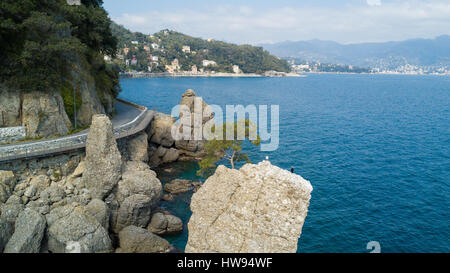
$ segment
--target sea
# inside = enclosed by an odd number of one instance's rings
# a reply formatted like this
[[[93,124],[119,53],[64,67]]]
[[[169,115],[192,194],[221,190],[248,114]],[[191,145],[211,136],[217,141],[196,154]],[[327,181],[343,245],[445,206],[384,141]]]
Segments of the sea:
[[[268,156],[271,163],[285,169],[294,168],[295,172],[311,182],[314,188],[308,213],[298,245],[298,253],[367,253],[372,251],[375,244],[382,253],[450,252],[450,76],[326,74],[309,74],[301,78],[170,78],[122,79],[120,97],[158,111],[170,114],[174,106],[180,103],[182,93],[191,88],[208,103],[221,106],[225,109],[225,105],[271,105],[279,105],[279,147],[276,151],[264,152],[250,145],[245,145],[245,149],[253,163],[259,162]],[[181,234],[165,237],[182,252],[188,240],[187,223],[191,215],[189,204],[192,193],[178,195],[173,202],[162,202],[160,206],[184,220],[184,230]],[[162,184],[176,178],[182,178],[200,181],[206,180],[196,175],[198,165],[194,162],[182,162],[160,167],[158,173]]]

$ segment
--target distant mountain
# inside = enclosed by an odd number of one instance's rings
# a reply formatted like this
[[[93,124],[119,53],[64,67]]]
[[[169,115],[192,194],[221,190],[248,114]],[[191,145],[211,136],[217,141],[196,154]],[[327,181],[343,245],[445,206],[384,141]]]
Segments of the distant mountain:
[[[397,42],[373,43],[350,44],[346,45],[330,41],[315,40],[294,42],[284,42],[273,44],[266,44],[260,45],[276,56],[302,59],[306,61],[341,64],[384,69],[395,69],[399,67],[409,65],[423,67],[439,67],[450,68],[450,36],[445,35],[432,39],[414,39]]]
[[[224,72],[233,72],[237,65],[240,71],[247,73],[262,73],[273,70],[281,72],[290,72],[291,68],[288,62],[272,55],[261,47],[246,45],[238,45],[210,39],[206,40],[189,36],[181,33],[169,30],[163,30],[152,35],[148,35],[136,32],[132,32],[117,24],[113,24],[112,29],[113,35],[117,37],[119,42],[119,59],[114,60],[121,68],[122,71],[147,71],[151,69],[152,72],[181,71],[191,71],[195,69],[207,71]]]

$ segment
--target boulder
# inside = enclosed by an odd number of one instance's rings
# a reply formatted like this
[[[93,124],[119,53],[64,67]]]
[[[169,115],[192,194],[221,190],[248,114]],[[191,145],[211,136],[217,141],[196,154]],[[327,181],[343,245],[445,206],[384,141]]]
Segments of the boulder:
[[[168,241],[156,235],[145,229],[139,227],[133,226],[129,226],[121,230],[119,234],[119,238],[120,248],[115,251],[118,253],[167,253],[170,249],[170,245]]]
[[[13,172],[9,171],[4,171],[0,170],[0,203],[5,203],[11,195],[16,185],[17,180]]]
[[[9,222],[14,226],[15,223],[17,218],[24,208],[24,206],[21,201],[21,200],[18,196],[14,195],[12,195],[8,200],[6,203],[1,206],[0,207],[0,213],[1,217],[5,219]]]
[[[149,197],[151,201],[151,206],[155,205],[159,200],[161,196],[162,192],[162,186],[155,172],[149,169],[144,170],[140,170],[128,171],[122,174],[122,180],[118,184],[116,197],[120,204],[128,197],[132,195],[139,194],[145,195]]]
[[[70,252],[91,253],[97,253],[112,252],[112,243],[106,230],[84,207],[74,203],[66,206],[53,209],[47,216],[48,230],[47,228],[48,248],[51,253],[66,253]]]
[[[132,225],[140,227],[146,227],[150,220],[151,211],[153,203],[151,198],[145,195],[140,194],[136,194],[126,198],[120,205],[117,216],[117,221],[113,229],[115,233],[118,233],[125,227]]]
[[[128,161],[124,164],[122,172],[123,173],[137,171],[147,171],[151,170],[149,165],[143,162],[139,161]],[[155,176],[157,174],[152,171]]]
[[[10,222],[5,218],[4,217],[0,217],[0,253],[2,253],[4,249],[14,232],[14,224]]]
[[[106,115],[95,115],[88,135],[86,146],[85,170],[82,178],[86,185],[90,190],[93,198],[101,199],[103,200],[112,190],[117,184],[120,179],[122,164],[121,155],[118,149],[113,130],[112,123]]]
[[[149,127],[148,132],[148,136],[151,142],[169,148],[173,146],[174,142],[171,131],[172,126],[175,122],[175,120],[172,116],[160,113],[157,113],[154,118],[154,119]]]
[[[166,215],[162,213],[158,212],[159,213],[156,213],[152,216],[151,221],[148,227],[147,228],[148,230],[155,234],[162,235],[168,235],[177,233],[182,231],[183,229],[183,223],[181,219],[175,216],[171,215]]]
[[[44,235],[44,231],[46,227],[46,221],[44,217],[37,212],[30,209],[26,209],[20,213],[15,224],[15,230],[13,234],[5,248],[4,253],[39,253],[41,246],[41,242]]]
[[[144,132],[142,132],[128,141],[128,156],[130,161],[138,161],[147,162],[149,158],[148,157],[148,135]]]
[[[92,199],[86,207],[86,211],[98,221],[105,229],[107,232],[109,229],[109,210],[106,204],[101,200],[97,199]]]
[[[63,188],[59,186],[51,186],[41,192],[40,197],[40,199],[45,201],[46,203],[50,205],[61,201],[66,197],[66,194]]]
[[[182,193],[187,192],[191,189],[192,185],[192,181],[188,180],[180,179],[175,179],[170,182],[166,184],[165,183],[164,190],[167,192],[171,194],[178,194]]]
[[[193,195],[191,203],[192,216],[188,224],[189,235],[186,253],[206,253],[210,252],[229,253],[296,253],[298,242],[307,213],[312,191],[312,185],[300,176],[272,165],[267,160],[257,165],[247,164],[239,170],[229,169],[223,166],[219,166],[214,175],[209,178],[197,192]]]
[[[78,165],[74,171],[71,176],[73,178],[77,178],[82,176],[85,170],[85,161],[81,161]]]
[[[50,180],[48,176],[44,175],[39,175],[34,177],[33,177],[30,182],[30,187],[34,187],[35,189],[35,194],[39,194],[49,187],[50,185]],[[30,197],[32,196],[27,196]]]
[[[177,161],[180,154],[179,150],[178,150],[174,148],[170,148],[165,154],[162,159],[162,163],[169,163]]]
[[[203,126],[209,121],[213,120],[214,116],[212,109],[202,98],[196,96],[195,92],[192,90],[188,90],[182,95],[182,99],[180,103],[180,107],[182,107],[180,111],[180,119],[179,119],[181,123],[190,122],[189,134],[191,135],[191,139],[180,139],[175,142],[175,147],[179,150],[182,155],[196,159],[200,159],[204,154],[203,139],[195,139],[195,130],[203,130]],[[190,115],[190,121],[187,117],[183,118],[185,114],[182,109],[188,110]],[[180,125],[180,133],[182,133],[184,127]]]

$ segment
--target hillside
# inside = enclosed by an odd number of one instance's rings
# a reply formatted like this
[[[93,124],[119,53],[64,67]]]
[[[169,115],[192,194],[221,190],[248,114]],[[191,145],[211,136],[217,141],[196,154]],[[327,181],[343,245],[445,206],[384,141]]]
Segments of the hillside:
[[[29,0],[25,1],[1,0],[0,23],[0,127],[25,126],[29,137],[45,137],[53,135],[63,135],[72,131],[76,125],[83,127],[90,125],[92,115],[100,113],[114,114],[114,98],[119,92],[118,69],[105,63],[104,55],[114,55],[117,50],[117,40],[112,35],[110,27],[111,22],[102,6],[102,0],[82,0],[80,5],[70,5],[64,0]]]
[[[290,65],[285,61],[271,55],[261,47],[256,47],[248,45],[238,45],[212,40],[204,40],[173,31],[168,30],[164,30],[152,35],[148,35],[132,32],[119,25],[113,24],[112,30],[119,42],[119,51],[118,58],[114,61],[120,66],[122,71],[129,71],[133,70],[140,71],[162,72],[171,71],[191,71],[197,67],[197,71],[233,72],[237,71],[236,65],[244,73],[261,73],[273,70],[283,72],[290,72]],[[173,60],[178,60],[178,64]]]
[[[450,71],[450,36],[440,36],[434,39],[415,39],[397,42],[351,44],[345,45],[330,41],[323,41],[317,40],[294,42],[285,42],[273,44],[267,44],[261,45],[266,49],[277,56],[282,57],[298,58],[306,61],[326,63],[343,64],[364,67],[378,68],[380,70],[391,70],[411,68],[421,69],[429,72]]]

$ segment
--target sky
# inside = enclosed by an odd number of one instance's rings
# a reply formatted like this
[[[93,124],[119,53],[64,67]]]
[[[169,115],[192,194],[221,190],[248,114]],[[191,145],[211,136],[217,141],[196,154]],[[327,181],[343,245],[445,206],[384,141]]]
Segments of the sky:
[[[239,0],[163,0],[104,0],[104,6],[113,20],[131,30],[151,34],[164,29],[169,29],[181,32],[196,37],[209,38],[241,44],[251,44],[272,43],[286,41],[299,41],[316,39],[337,41],[346,44],[351,43],[396,41],[417,38],[433,38],[440,35],[450,34],[450,0]]]

